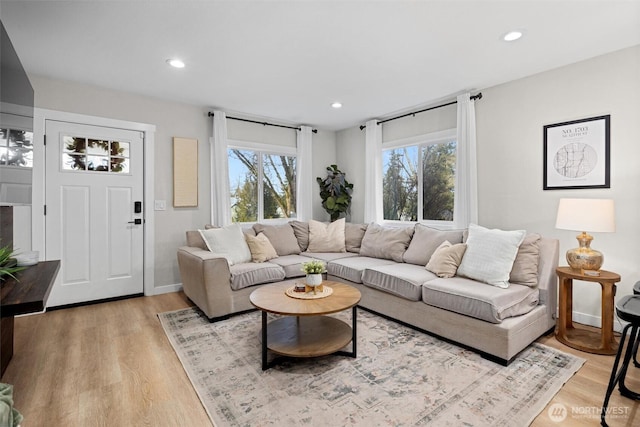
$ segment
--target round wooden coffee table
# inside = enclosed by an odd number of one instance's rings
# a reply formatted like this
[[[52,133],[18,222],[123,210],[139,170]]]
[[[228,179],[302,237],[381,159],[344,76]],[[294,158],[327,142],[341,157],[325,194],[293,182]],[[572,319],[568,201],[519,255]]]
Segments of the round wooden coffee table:
[[[336,354],[356,357],[357,327],[357,305],[361,297],[360,291],[349,285],[331,281],[324,281],[322,285],[332,288],[333,293],[327,297],[315,299],[300,299],[288,296],[285,291],[293,285],[295,280],[267,285],[255,290],[250,294],[250,301],[254,306],[262,311],[262,369],[265,370],[272,366],[277,360],[267,363],[267,350],[287,357],[313,357]],[[341,320],[325,315],[346,310],[352,308],[352,322],[351,326]],[[271,313],[284,316],[268,322],[266,313]],[[352,352],[341,351],[341,349],[352,342]]]

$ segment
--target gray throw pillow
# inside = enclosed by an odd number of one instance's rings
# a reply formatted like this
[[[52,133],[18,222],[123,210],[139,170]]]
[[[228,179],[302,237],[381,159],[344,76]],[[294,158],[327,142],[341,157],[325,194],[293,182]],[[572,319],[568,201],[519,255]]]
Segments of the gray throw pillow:
[[[542,236],[533,233],[526,235],[518,250],[513,266],[511,270],[509,282],[534,287],[538,286],[539,245]]]
[[[466,248],[466,244],[460,243],[453,245],[449,241],[444,241],[434,252],[426,266],[426,269],[431,272],[442,278],[451,278],[455,276],[457,269],[460,264]]]
[[[447,241],[453,244],[462,243],[463,230],[440,230],[420,224],[416,224],[414,234],[410,244],[403,256],[403,262],[424,266],[428,263],[431,257],[435,251],[443,242]]]
[[[303,222],[295,220],[289,221],[289,223],[293,230],[299,246],[302,253],[307,250],[309,243],[309,225],[307,222]]]
[[[375,223],[370,223],[367,227],[367,229],[363,238],[360,250],[360,255],[370,257],[393,260],[397,262],[403,262],[403,256],[408,246],[414,231],[414,227],[383,227]]]
[[[254,224],[253,227],[257,235],[262,232],[269,240],[279,256],[298,254],[300,253],[300,248],[292,227],[289,223],[278,225]]]
[[[345,225],[345,244],[347,252],[360,253],[361,243],[367,229],[367,224],[347,223]]]

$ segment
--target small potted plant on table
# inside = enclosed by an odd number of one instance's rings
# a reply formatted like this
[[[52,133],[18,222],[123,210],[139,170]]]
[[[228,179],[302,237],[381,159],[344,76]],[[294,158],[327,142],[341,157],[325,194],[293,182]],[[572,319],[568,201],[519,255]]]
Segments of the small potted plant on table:
[[[311,260],[313,261],[306,262],[302,264],[302,270],[306,275],[306,284],[309,289],[306,290],[316,292],[316,290],[322,292],[322,274],[326,272],[326,267],[323,261],[315,260]]]

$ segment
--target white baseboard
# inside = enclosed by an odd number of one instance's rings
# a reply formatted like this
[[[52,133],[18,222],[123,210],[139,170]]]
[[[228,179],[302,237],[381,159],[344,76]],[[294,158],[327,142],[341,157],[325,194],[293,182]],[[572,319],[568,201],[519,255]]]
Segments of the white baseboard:
[[[177,283],[179,284],[165,285],[153,288],[153,292],[152,295],[157,295],[166,293],[177,292],[181,290],[182,290],[182,283]]]
[[[601,317],[577,312],[573,311],[573,320],[574,322],[599,328],[601,327]],[[621,321],[614,315],[614,322],[613,327],[615,332],[621,332],[626,323]]]

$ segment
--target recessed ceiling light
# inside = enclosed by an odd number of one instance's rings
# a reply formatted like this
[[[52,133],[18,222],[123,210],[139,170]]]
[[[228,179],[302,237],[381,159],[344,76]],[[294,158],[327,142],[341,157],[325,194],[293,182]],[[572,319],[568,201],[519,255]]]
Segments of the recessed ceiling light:
[[[516,31],[511,31],[507,33],[503,36],[503,40],[509,42],[514,41],[519,39],[523,36],[523,32],[515,30]]]
[[[333,102],[331,105],[332,108],[337,109],[342,108],[342,103],[338,102]]]
[[[184,62],[178,59],[168,59],[166,62],[173,67],[178,68],[184,68],[185,66]]]

